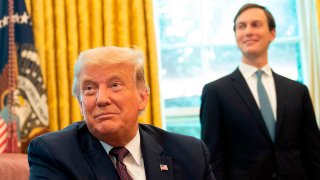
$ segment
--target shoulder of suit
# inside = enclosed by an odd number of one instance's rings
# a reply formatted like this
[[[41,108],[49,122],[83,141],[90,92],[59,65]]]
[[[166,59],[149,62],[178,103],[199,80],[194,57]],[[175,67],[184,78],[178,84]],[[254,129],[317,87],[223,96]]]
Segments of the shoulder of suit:
[[[231,80],[240,75],[240,71],[237,69],[235,70],[231,73],[227,75],[221,77],[217,79],[206,84],[205,86],[217,86],[225,84],[229,82],[231,82]]]
[[[50,132],[42,135],[36,138],[37,139],[41,139],[47,142],[54,142],[58,140],[58,141],[62,142],[66,141],[67,143],[69,140],[77,138],[77,134],[79,130],[80,129],[84,128],[85,124],[83,121],[81,121],[79,122],[73,123],[65,128],[61,130],[53,132]]]
[[[273,71],[273,75],[275,82],[281,82],[287,85],[299,88],[307,89],[306,85],[302,84],[302,83],[288,78],[274,72]]]

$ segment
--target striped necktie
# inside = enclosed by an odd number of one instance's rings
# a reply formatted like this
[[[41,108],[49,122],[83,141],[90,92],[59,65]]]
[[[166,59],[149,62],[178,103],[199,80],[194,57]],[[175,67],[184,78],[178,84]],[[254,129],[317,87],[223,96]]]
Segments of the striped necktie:
[[[115,147],[111,149],[109,153],[116,158],[116,169],[119,176],[121,180],[133,180],[132,178],[127,171],[126,166],[123,161],[123,160],[125,157],[129,152],[126,148],[122,147]]]

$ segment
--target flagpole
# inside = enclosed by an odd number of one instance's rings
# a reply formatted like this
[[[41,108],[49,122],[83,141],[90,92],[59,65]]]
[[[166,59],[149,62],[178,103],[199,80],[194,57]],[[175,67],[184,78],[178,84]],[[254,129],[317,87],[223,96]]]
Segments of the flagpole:
[[[7,152],[14,153],[20,152],[18,141],[18,137],[17,133],[18,129],[17,124],[17,118],[16,120],[14,105],[15,107],[14,92],[16,90],[17,84],[17,75],[18,77],[17,68],[17,61],[15,40],[14,15],[14,0],[8,0],[8,13],[9,17],[8,28],[8,41],[9,45],[8,54],[8,64],[9,68],[8,73],[8,82],[9,86],[8,107],[9,112],[8,116],[9,120],[8,126],[9,124],[8,133],[8,143]]]

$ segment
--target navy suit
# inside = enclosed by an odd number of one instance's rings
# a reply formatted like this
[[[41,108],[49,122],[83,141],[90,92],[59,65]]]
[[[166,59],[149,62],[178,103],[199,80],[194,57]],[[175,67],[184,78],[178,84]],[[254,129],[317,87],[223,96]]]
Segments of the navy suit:
[[[211,154],[211,165],[217,180],[227,179],[244,180],[267,180],[271,179],[292,180],[299,180],[303,179],[314,180],[320,180],[320,134],[316,123],[315,116],[311,101],[307,87],[297,82],[288,79],[273,72],[276,92],[277,104],[277,112],[275,143],[273,143],[269,134],[258,106],[246,82],[238,68],[233,73],[220,79],[206,85],[203,89],[200,117],[202,128],[201,134],[202,138],[208,147]]]
[[[35,139],[30,144],[28,150],[28,154],[30,169],[30,179],[37,179],[41,178],[54,179],[98,179],[117,180],[119,179],[114,165],[99,141],[88,130],[84,121],[73,124],[61,131],[46,134]],[[214,179],[209,162],[209,153],[207,148],[203,142],[195,138],[170,133],[152,126],[139,124],[141,142],[141,146],[146,176],[148,180],[184,179],[197,180],[204,179],[209,180]],[[168,166],[168,171],[161,171],[159,164],[164,164]]]

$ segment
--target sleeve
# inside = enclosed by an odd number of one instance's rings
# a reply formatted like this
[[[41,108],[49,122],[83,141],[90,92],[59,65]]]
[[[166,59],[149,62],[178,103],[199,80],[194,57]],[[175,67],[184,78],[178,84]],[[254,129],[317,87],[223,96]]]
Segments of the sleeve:
[[[207,147],[204,143],[205,142],[201,141],[201,144],[204,154],[205,161],[207,166],[206,175],[205,174],[206,180],[216,180],[214,175],[212,171],[212,168],[210,162],[210,154]]]
[[[210,161],[213,172],[217,180],[221,180],[224,179],[225,163],[224,158],[224,151],[225,153],[224,147],[225,147],[223,143],[224,141],[222,121],[222,113],[219,105],[218,98],[215,91],[213,87],[206,85],[203,89],[201,100],[200,114],[201,132],[201,138],[207,146],[211,155],[211,159]]]
[[[37,139],[32,140],[28,148],[28,158],[30,169],[30,175],[29,179],[31,180],[36,179],[68,179],[66,175],[60,170],[58,165],[49,149],[43,140],[39,138],[35,138]]]
[[[302,134],[303,134],[301,142],[302,142],[302,155],[303,163],[307,173],[308,179],[320,179],[320,132],[316,122],[316,119],[314,111],[309,93],[307,88],[306,87],[304,95],[303,116],[302,123],[303,121],[303,130]]]

